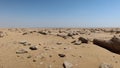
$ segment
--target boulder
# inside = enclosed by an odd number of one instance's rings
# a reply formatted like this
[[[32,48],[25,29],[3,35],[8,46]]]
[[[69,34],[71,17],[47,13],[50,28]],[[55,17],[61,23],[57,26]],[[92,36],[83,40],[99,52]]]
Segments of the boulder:
[[[95,39],[93,40],[93,44],[95,44],[99,46],[107,49],[112,52],[119,54],[120,54],[120,38],[114,36],[114,37],[109,40],[107,40]]]
[[[79,37],[78,40],[79,40],[83,43],[88,43],[88,39],[81,37]]]

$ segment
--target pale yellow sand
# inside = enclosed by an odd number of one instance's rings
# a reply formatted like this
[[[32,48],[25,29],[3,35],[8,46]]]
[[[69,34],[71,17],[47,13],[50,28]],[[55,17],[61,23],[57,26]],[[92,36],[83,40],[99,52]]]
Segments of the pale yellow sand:
[[[66,61],[72,64],[73,64],[73,68],[99,68],[100,64],[102,63],[106,63],[110,64],[115,68],[120,68],[120,55],[113,53],[105,49],[93,44],[90,42],[87,44],[83,43],[80,45],[75,45],[71,43],[73,41],[79,37],[81,36],[87,38],[91,39],[91,40],[95,38],[109,39],[114,35],[116,35],[113,33],[109,33],[101,32],[91,33],[90,35],[86,34],[82,34],[74,36],[75,39],[69,38],[65,39],[61,37],[56,36],[56,33],[58,33],[58,30],[52,29],[48,29],[46,30],[50,30],[52,33],[48,35],[43,35],[36,32],[25,34],[27,35],[21,35],[25,32],[34,31],[39,31],[43,29],[31,28],[23,29],[17,29],[17,31],[14,27],[14,29],[2,29],[1,27],[0,31],[2,31],[6,33],[5,36],[1,37],[0,40],[0,68],[63,68],[63,62]],[[16,51],[20,49],[24,49],[28,51],[28,53],[22,54],[16,54]],[[32,45],[28,46],[30,45],[22,46],[24,45],[17,43],[21,41],[26,41]],[[38,49],[33,51],[28,48],[31,46],[32,46],[35,45]],[[57,55],[60,54],[64,54],[67,56],[62,58]],[[80,30],[82,29],[70,29],[70,31]],[[58,42],[60,42],[63,44],[59,45],[55,44]],[[66,29],[62,29],[60,30],[66,31]],[[29,58],[27,57],[32,56]]]

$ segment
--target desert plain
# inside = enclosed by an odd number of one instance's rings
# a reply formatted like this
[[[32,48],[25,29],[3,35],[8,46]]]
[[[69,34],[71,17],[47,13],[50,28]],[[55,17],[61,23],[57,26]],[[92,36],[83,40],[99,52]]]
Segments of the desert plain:
[[[119,38],[120,32],[120,28],[0,28],[0,68],[120,68],[120,55],[117,53],[115,53],[105,48],[99,46],[93,43],[93,40],[96,39],[109,40],[115,36],[118,36]]]

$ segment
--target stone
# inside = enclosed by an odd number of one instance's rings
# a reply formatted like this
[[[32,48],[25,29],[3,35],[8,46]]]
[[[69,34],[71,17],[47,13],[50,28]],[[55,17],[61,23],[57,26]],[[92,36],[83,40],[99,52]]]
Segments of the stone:
[[[70,43],[73,43],[75,45],[81,45],[82,42],[78,40],[75,40]]]
[[[67,55],[63,54],[58,54],[59,57],[65,57]]]
[[[78,35],[78,33],[76,32],[70,32],[69,31],[68,36],[73,37],[74,35]]]
[[[113,68],[113,66],[109,64],[105,63],[103,63],[98,67],[101,68]]]
[[[16,53],[17,54],[21,54],[28,53],[28,51],[24,49],[19,49],[21,50],[17,50]]]
[[[28,42],[26,41],[20,41],[19,44],[22,44],[24,45]]]
[[[67,34],[64,33],[60,34],[62,33],[56,35],[65,39],[66,39],[68,38]]]
[[[63,66],[65,68],[73,68],[73,64],[70,63],[66,61],[64,61]]]
[[[29,33],[26,32],[21,35],[27,35]]]
[[[29,55],[28,54],[27,58],[31,58],[33,56]]]
[[[79,45],[83,42],[79,41],[76,41],[75,40],[74,45]]]
[[[2,38],[8,34],[2,31],[0,31],[0,38]]]
[[[55,43],[58,45],[59,45],[63,44],[60,42]]]
[[[78,40],[79,40],[83,43],[88,43],[88,39],[82,38],[84,37],[79,37]]]
[[[33,62],[36,62],[35,58],[34,60],[33,58]]]
[[[32,46],[28,48],[31,50],[37,50],[37,47],[36,46]]]
[[[93,44],[97,45],[106,49],[110,51],[115,53],[120,54],[120,38],[114,37],[109,40],[95,39],[93,40]]]
[[[47,35],[49,33],[46,31],[39,31],[37,32],[43,35]]]

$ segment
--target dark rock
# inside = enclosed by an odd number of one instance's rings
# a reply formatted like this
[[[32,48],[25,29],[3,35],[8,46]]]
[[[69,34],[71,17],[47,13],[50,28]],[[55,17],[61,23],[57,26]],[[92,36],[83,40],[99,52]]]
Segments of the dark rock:
[[[67,56],[64,54],[58,54],[58,56],[63,57]]]
[[[34,62],[36,62],[35,58],[33,61]]]
[[[52,57],[52,55],[49,55],[49,57]]]
[[[94,38],[93,43],[97,45],[107,49],[111,51],[112,52],[119,54],[120,54],[120,39],[116,37],[113,37],[113,38],[109,40],[105,40],[95,39]]]
[[[82,38],[84,37],[79,37],[78,40],[79,40],[83,43],[88,43],[88,39]]]
[[[32,50],[37,50],[37,47],[36,46],[32,46],[28,48]]]
[[[49,33],[45,31],[39,31],[37,32],[43,35],[47,35]]]
[[[26,32],[21,35],[27,35],[29,33]]]

